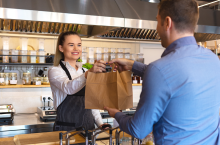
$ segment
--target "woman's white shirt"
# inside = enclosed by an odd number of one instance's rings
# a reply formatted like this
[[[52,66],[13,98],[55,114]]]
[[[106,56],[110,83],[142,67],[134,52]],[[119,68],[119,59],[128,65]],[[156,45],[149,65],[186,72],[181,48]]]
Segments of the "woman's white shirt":
[[[50,68],[48,72],[48,76],[50,83],[51,88],[53,97],[54,99],[54,108],[57,109],[57,108],[64,100],[67,96],[69,94],[74,94],[81,90],[86,84],[85,72],[84,74],[80,64],[76,65],[78,66],[78,70],[77,70],[68,63],[69,62],[62,61],[68,70],[72,78],[72,80],[69,80],[69,79],[65,72],[60,65],[56,67],[54,66]],[[100,111],[95,109],[92,109],[92,113],[96,124],[99,126],[103,124],[101,114],[100,116]],[[83,68],[86,72],[88,70],[84,68]]]

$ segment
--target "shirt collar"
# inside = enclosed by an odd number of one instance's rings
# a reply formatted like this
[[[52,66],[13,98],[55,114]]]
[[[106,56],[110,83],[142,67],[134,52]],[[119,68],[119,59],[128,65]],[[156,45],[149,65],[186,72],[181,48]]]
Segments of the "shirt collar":
[[[75,68],[70,65],[69,62],[65,61],[62,61],[62,62],[67,68],[68,69],[74,69],[75,71]],[[77,62],[76,63],[77,68],[78,66],[78,70],[81,69],[82,66]]]
[[[161,57],[164,57],[165,56],[176,49],[186,45],[197,45],[195,38],[196,37],[190,36],[186,37],[184,37],[177,40],[176,40],[167,47],[163,53]]]

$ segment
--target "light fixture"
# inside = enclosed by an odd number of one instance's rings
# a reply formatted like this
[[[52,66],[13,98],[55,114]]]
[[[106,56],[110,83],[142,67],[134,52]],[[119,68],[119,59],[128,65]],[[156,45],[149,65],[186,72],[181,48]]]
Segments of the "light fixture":
[[[199,8],[202,7],[212,4],[218,2],[220,2],[220,0],[218,0],[208,3],[198,6]]]

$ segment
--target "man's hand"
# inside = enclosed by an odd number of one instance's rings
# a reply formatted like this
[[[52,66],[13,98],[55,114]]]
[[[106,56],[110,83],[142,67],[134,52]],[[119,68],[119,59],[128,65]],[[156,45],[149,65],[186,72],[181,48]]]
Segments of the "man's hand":
[[[121,111],[119,111],[119,110],[107,107],[104,107],[104,109],[108,111],[109,115],[114,118],[115,118],[115,114]]]
[[[113,63],[117,64],[114,69],[114,70],[118,70],[117,69],[121,72],[122,71],[132,70],[132,69],[134,62],[133,60],[123,59],[114,59],[109,62],[111,64]]]

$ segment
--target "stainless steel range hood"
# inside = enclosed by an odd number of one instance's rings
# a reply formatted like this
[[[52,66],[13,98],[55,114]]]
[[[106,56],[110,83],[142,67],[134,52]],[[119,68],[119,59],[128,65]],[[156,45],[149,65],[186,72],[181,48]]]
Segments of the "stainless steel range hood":
[[[90,37],[92,36],[102,38],[128,39],[149,40],[158,40],[160,39],[156,31],[156,27],[157,23],[156,19],[157,11],[157,4],[142,1],[130,0],[0,0],[0,32],[33,34],[50,35],[57,35],[62,32],[70,30],[80,33],[82,37]],[[220,15],[220,11],[217,11],[200,8],[200,18],[195,33],[196,41],[203,41],[220,39]]]

